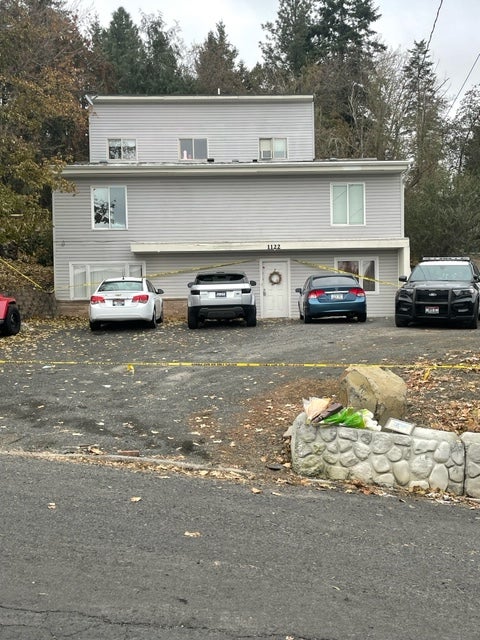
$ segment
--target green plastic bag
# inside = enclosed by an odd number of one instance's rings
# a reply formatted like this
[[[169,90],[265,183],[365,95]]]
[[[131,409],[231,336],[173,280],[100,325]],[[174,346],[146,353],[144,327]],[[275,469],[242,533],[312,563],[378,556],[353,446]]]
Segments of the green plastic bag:
[[[336,425],[340,425],[350,427],[352,428],[365,429],[366,427],[363,413],[359,411],[355,411],[352,407],[347,407],[329,417],[324,419],[320,424],[325,426]]]

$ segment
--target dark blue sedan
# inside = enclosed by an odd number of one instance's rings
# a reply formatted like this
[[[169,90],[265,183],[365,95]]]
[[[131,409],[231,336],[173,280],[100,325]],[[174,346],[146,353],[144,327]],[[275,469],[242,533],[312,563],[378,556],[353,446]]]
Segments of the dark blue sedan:
[[[305,323],[309,323],[316,318],[335,316],[343,316],[351,319],[355,318],[360,322],[365,322],[367,317],[365,292],[355,275],[343,274],[326,274],[324,275],[313,275],[307,278],[303,288],[296,288],[295,292],[299,293],[298,305],[300,317]]]

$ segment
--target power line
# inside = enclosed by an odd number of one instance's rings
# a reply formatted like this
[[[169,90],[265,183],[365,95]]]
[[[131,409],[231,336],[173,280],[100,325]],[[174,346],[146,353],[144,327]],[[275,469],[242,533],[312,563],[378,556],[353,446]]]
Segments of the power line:
[[[467,82],[475,67],[477,63],[480,58],[480,53],[478,53],[476,58],[465,79],[459,90],[456,95],[447,113],[447,115],[448,115],[455,104]]]
[[[428,51],[430,47],[431,42],[436,26],[439,16],[443,4],[443,0],[440,0],[440,4],[439,4],[434,22],[432,28],[426,48],[426,51]]]

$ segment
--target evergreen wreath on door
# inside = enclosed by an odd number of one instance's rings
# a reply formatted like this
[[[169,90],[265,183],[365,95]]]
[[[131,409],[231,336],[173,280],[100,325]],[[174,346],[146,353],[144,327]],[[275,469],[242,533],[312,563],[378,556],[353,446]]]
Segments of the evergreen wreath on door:
[[[280,272],[275,269],[270,274],[268,278],[269,281],[271,285],[277,285],[281,284],[282,280],[282,276]]]

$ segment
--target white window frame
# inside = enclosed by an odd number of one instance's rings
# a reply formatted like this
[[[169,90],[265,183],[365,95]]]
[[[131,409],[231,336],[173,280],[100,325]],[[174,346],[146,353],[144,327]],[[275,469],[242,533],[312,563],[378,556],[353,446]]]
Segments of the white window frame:
[[[330,184],[330,196],[331,218],[331,226],[366,226],[366,190],[364,182],[335,182]],[[351,219],[355,214],[351,210],[352,193],[351,195],[352,187],[359,187],[362,186],[362,222],[352,222]],[[335,202],[337,197],[335,194],[335,189],[339,187],[345,190],[346,188],[346,202],[345,221],[339,222],[335,221]]]
[[[334,261],[335,269],[341,272],[345,272],[352,273],[358,277],[360,284],[368,294],[379,294],[379,286],[378,282],[379,278],[379,260],[378,256],[362,256],[351,257],[353,256],[345,256],[335,257]],[[358,273],[349,270],[344,263],[346,262],[353,263],[358,263]],[[368,271],[367,267],[373,262],[374,274],[367,276]]]
[[[179,160],[186,162],[204,161],[208,159],[208,139],[203,137],[191,137],[186,136],[178,138],[178,148]],[[195,143],[201,142],[205,144],[206,151],[205,152],[205,157],[195,158]],[[182,141],[187,141],[191,143],[192,149],[192,157],[185,157],[186,153],[185,148],[182,153]]]
[[[95,186],[91,186],[91,210],[92,230],[97,231],[110,231],[108,230],[122,231],[128,229],[128,214],[127,193],[127,189],[126,185],[97,185]],[[125,213],[124,211],[125,225],[120,226],[111,221],[111,212],[112,203],[111,190],[114,189],[123,189],[124,193]],[[95,220],[95,190],[105,189],[108,190],[108,207],[109,211],[108,220],[108,224],[103,224],[100,226]]]
[[[275,161],[280,160],[284,160],[288,158],[288,145],[286,137],[263,137],[259,139],[259,160],[271,160]],[[275,144],[281,143],[282,141],[283,151],[280,155]]]
[[[137,162],[137,141],[135,138],[127,137],[116,136],[107,139],[107,158],[108,162]],[[120,141],[120,158],[111,158],[110,155],[111,141]],[[127,142],[134,142],[134,157],[125,157],[126,154]]]
[[[102,280],[112,277],[121,277],[125,276],[144,277],[146,270],[145,262],[100,262],[69,262],[70,300],[88,300]],[[96,277],[91,273],[97,271],[104,271],[100,277]]]

